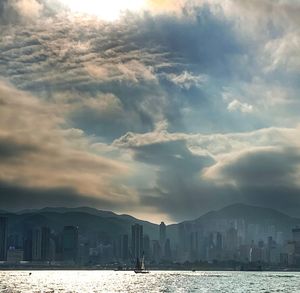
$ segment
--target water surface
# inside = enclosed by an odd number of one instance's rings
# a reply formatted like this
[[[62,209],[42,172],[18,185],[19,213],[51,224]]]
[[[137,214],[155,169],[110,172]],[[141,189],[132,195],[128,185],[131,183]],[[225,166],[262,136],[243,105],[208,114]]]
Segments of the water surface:
[[[31,275],[26,271],[0,271],[0,292],[59,292],[63,293],[68,292],[128,292],[132,293],[143,292],[220,292],[224,293],[241,292],[285,292],[289,293],[294,292],[300,292],[300,273],[288,272],[208,272],[204,271],[194,272],[168,271],[152,271],[148,274],[138,274],[128,271],[39,271],[32,271]]]

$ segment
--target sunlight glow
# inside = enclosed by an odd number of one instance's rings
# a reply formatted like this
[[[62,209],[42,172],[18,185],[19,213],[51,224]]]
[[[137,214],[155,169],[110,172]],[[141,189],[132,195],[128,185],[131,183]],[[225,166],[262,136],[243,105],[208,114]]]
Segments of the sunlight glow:
[[[71,11],[78,13],[90,14],[97,16],[102,19],[108,21],[112,21],[116,20],[120,17],[121,13],[125,11],[129,11],[136,12],[142,10],[146,5],[147,0],[87,0],[61,0],[62,3],[69,7]]]

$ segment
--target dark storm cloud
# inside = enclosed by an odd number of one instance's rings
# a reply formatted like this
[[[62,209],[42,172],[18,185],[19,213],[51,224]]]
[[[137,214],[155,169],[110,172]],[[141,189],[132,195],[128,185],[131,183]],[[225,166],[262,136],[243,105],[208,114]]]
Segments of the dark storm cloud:
[[[133,148],[135,159],[156,166],[156,185],[152,189],[140,191],[141,195],[141,202],[146,205],[152,205],[162,212],[172,215],[173,220],[196,217],[207,210],[216,207],[220,207],[237,199],[235,191],[229,187],[220,189],[212,184],[200,179],[200,175],[204,168],[208,167],[214,164],[214,160],[208,155],[195,155],[188,149],[184,141],[175,141],[171,142],[159,143]]]
[[[242,187],[245,186],[262,186],[271,185],[275,186],[280,185],[292,186],[295,182],[294,174],[296,176],[300,160],[299,148],[280,148],[272,147],[270,148],[259,148],[242,153],[226,163],[220,165],[218,172],[220,172],[222,177],[236,181],[238,186]],[[216,166],[217,170],[218,166]]]
[[[299,141],[294,139],[298,136],[298,129],[266,129],[249,133],[243,133],[210,135],[174,133],[169,133],[163,128],[151,133],[141,134],[129,133],[114,143],[120,147],[131,149],[136,160],[152,165],[155,172],[155,182],[151,187],[140,190],[141,200],[145,205],[152,205],[158,207],[159,211],[172,215],[174,220],[197,217],[198,215],[215,208],[219,208],[235,202],[267,206],[295,215],[299,211],[300,205],[298,193],[299,189],[298,179],[300,162],[299,147]]]
[[[2,160],[10,158],[14,158],[27,153],[34,152],[38,150],[34,145],[26,144],[20,144],[17,142],[6,137],[7,138],[0,137],[0,156],[1,160]]]
[[[67,188],[51,188],[47,189],[39,188],[31,188],[14,185],[7,184],[6,182],[0,182],[0,205],[2,210],[14,211],[18,211],[24,209],[29,209],[42,208],[48,206],[54,207],[57,206],[69,206],[73,207],[84,206],[96,206],[99,208],[116,210],[119,207],[110,202],[100,198],[90,197],[88,196],[84,197],[75,190]]]
[[[150,189],[144,189],[140,190],[142,204],[156,207],[161,212],[169,214],[176,220],[188,217],[192,217],[198,215],[203,212],[208,208],[213,208],[217,202],[220,207],[226,200],[228,202],[229,197],[224,198],[224,202],[220,199],[220,194],[217,195],[210,192],[208,193],[210,186],[200,180],[200,172],[206,167],[210,166],[215,163],[211,156],[207,155],[195,155],[187,148],[186,143],[183,139],[172,141],[168,141],[157,143],[152,143],[144,145],[131,147],[134,153],[134,158],[139,161],[152,165],[156,171],[155,178],[156,178],[155,185]]]
[[[252,204],[256,204],[264,206],[269,206],[274,208],[296,216],[299,211],[300,205],[299,197],[300,195],[300,187],[298,182],[300,159],[299,147],[277,147],[267,148],[258,148],[243,152],[224,161],[212,167],[210,176],[214,179],[226,182],[231,182],[239,191],[241,195],[241,200]]]
[[[186,146],[184,141],[178,141],[168,142],[151,144],[138,147],[134,148],[135,152],[135,157],[137,160],[145,162],[149,164],[159,165],[164,168],[180,173],[184,174],[186,169],[190,169],[189,173],[195,173],[199,171],[213,162],[213,159],[208,156],[196,156],[191,153]]]
[[[8,83],[0,82],[0,154],[1,160],[0,171],[0,181],[11,186],[18,186],[22,189],[55,190],[71,189],[79,195],[89,197],[94,196],[96,203],[97,199],[104,201],[109,198],[114,198],[111,202],[132,202],[136,199],[126,198],[126,194],[131,190],[115,184],[116,178],[120,179],[122,172],[125,178],[130,171],[126,164],[114,159],[107,158],[92,149],[92,142],[84,136],[80,129],[61,128],[66,125],[64,114],[64,110],[56,107],[47,101],[43,101],[28,93],[16,89]],[[29,195],[28,201],[32,200]]]

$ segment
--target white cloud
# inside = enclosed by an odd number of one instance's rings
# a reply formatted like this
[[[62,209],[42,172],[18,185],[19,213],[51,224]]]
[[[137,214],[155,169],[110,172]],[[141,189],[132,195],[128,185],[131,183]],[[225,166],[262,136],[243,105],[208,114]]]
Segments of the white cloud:
[[[266,63],[266,72],[271,71],[279,69],[283,71],[292,72],[290,71],[300,72],[300,53],[299,55],[300,47],[300,30],[295,32],[291,32],[279,38],[273,39],[267,42],[264,49],[265,53]]]
[[[85,68],[88,73],[94,78],[102,82],[113,81],[113,80],[122,81],[126,81],[136,83],[140,81],[149,81],[156,82],[156,77],[151,66],[146,66],[140,62],[136,60],[132,60],[127,62],[113,63],[108,63],[103,59],[103,64],[97,65],[90,63],[85,64]]]
[[[236,99],[235,99],[229,103],[227,107],[228,111],[232,112],[239,111],[243,113],[249,113],[253,112],[253,106],[247,103],[243,103]]]
[[[205,84],[208,80],[208,76],[206,75],[194,75],[191,73],[187,71],[183,71],[182,73],[178,75],[173,73],[169,74],[165,74],[166,78],[173,83],[178,86],[182,88],[189,89],[193,86],[197,87],[201,87],[205,85]]]

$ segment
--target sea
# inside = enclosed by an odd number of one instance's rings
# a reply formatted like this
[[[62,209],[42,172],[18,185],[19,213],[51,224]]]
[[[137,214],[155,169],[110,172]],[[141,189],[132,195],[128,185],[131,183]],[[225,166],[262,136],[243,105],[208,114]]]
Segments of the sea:
[[[148,274],[136,274],[131,271],[36,271],[26,271],[0,271],[0,292],[36,292],[43,293],[58,292],[62,293],[67,292],[128,292],[132,293],[151,292],[218,292],[227,293],[239,292],[243,293],[248,292],[300,292],[300,272],[253,272],[221,271],[198,271],[194,272],[184,271],[152,271]]]

